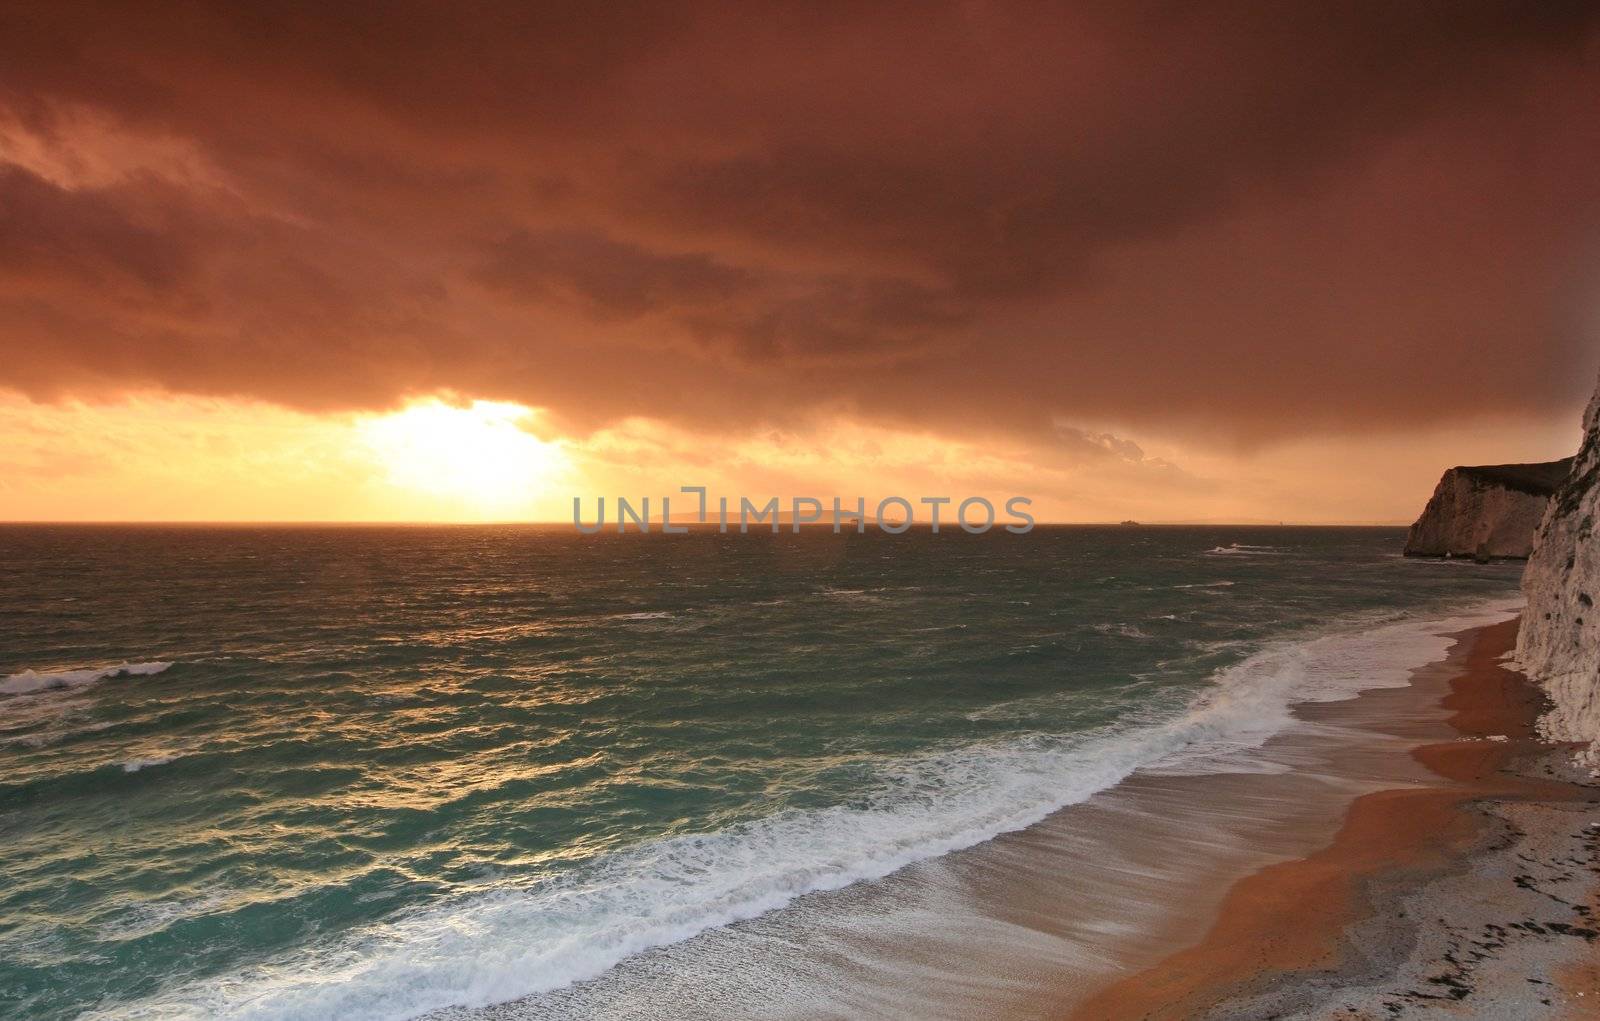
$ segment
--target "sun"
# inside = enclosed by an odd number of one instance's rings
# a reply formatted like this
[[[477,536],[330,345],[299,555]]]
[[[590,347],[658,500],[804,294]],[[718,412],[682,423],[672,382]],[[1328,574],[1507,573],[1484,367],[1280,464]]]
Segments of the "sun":
[[[531,517],[550,499],[552,486],[571,466],[561,443],[541,440],[530,431],[539,412],[517,403],[477,400],[465,405],[451,405],[435,398],[414,403],[398,412],[362,418],[357,428],[379,466],[385,471],[389,485],[423,498],[421,509],[454,517],[500,520]]]

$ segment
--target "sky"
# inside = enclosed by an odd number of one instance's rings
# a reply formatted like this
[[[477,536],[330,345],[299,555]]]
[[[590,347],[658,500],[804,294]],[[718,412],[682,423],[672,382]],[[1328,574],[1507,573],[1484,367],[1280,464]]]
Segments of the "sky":
[[[1403,522],[1415,516],[1444,467],[1570,455],[1600,358],[1600,5],[1463,1],[1447,3],[1237,4],[538,4],[8,4],[0,9],[0,520],[570,520],[573,496],[658,496],[692,484],[733,496],[1030,496],[1040,520]]]

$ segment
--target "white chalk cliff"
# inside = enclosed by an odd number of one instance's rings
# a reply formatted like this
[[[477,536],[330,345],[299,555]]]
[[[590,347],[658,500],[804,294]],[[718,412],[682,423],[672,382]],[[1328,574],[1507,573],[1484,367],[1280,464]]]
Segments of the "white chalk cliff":
[[[1545,688],[1554,706],[1541,725],[1551,740],[1590,742],[1587,760],[1600,766],[1600,607],[1600,542],[1596,541],[1595,526],[1600,514],[1600,391],[1599,387],[1584,416],[1584,437],[1571,471],[1550,500],[1521,583],[1527,600],[1520,629],[1516,659],[1521,669]]]
[[[1570,472],[1571,459],[1549,463],[1454,467],[1446,471],[1421,515],[1410,529],[1404,550],[1407,556],[1473,557],[1481,559],[1527,558],[1553,493]]]

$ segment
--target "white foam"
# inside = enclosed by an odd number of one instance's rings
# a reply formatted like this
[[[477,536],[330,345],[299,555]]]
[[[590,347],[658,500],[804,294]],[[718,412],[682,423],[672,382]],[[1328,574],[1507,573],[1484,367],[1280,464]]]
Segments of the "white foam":
[[[851,804],[806,811],[792,810],[714,832],[666,837],[622,851],[553,881],[468,895],[402,914],[389,921],[230,975],[198,982],[91,1017],[292,1021],[338,1017],[351,1021],[410,1018],[446,1006],[478,1007],[560,988],[601,974],[629,956],[780,907],[807,893],[838,888],[1019,829],[1112,785],[1139,769],[1198,770],[1221,755],[1257,746],[1292,723],[1292,703],[1347,698],[1364,689],[1405,684],[1412,669],[1442,657],[1456,631],[1504,619],[1515,610],[1502,602],[1439,618],[1364,624],[1335,633],[1274,644],[1216,675],[1215,684],[1180,717],[1068,736],[1040,734],[999,743],[977,743],[905,759]]]
[[[1240,768],[1240,753],[1257,747],[1292,723],[1291,707],[1298,703],[1336,701],[1351,698],[1363,690],[1405,686],[1417,667],[1442,659],[1460,631],[1508,620],[1520,609],[1514,601],[1499,600],[1464,608],[1446,616],[1400,619],[1311,637],[1273,643],[1219,674],[1218,683],[1198,700],[1187,720],[1196,728],[1195,738],[1152,766],[1161,772],[1206,773]],[[1216,734],[1203,733],[1218,723]]]
[[[1283,554],[1284,549],[1280,547],[1233,543],[1227,546],[1217,546],[1205,552],[1209,555],[1247,555],[1260,556],[1267,555],[1274,556]]]
[[[115,666],[52,671],[27,670],[7,676],[0,684],[0,694],[30,694],[35,692],[78,688],[93,684],[104,679],[132,676],[144,676],[158,674],[174,665],[169,662],[154,662],[132,663],[125,662]]]
[[[181,756],[175,754],[130,759],[120,763],[121,767],[125,773],[135,773],[144,769],[169,764]]]

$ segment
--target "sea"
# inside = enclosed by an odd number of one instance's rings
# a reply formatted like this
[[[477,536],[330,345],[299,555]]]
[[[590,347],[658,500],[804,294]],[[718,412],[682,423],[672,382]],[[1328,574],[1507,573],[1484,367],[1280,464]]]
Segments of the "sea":
[[[774,934],[809,901],[1035,825],[1144,769],[1206,774],[1248,770],[1252,751],[1291,723],[1289,706],[1404,682],[1407,670],[1439,657],[1450,633],[1508,615],[1518,606],[1518,565],[1403,559],[1403,531],[1387,527],[1037,527],[1027,535],[954,531],[579,535],[570,526],[0,526],[0,1018],[406,1019],[439,1016],[808,1016],[804,991],[764,977],[740,943],[759,928],[767,959],[812,959],[804,971],[825,986],[831,964],[798,922],[773,955]],[[706,945],[719,988],[638,1007],[670,962]]]

